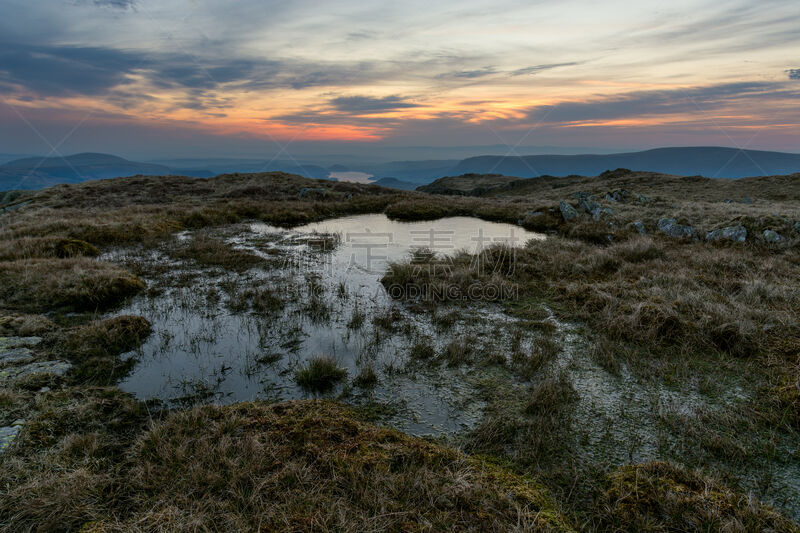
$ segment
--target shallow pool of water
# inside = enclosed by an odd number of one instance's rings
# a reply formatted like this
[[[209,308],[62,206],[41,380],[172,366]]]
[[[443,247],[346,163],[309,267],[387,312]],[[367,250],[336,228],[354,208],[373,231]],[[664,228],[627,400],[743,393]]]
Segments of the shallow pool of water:
[[[428,343],[438,352],[453,342],[461,342],[482,353],[506,352],[505,344],[517,322],[493,305],[456,306],[451,325],[430,312],[416,312],[390,298],[379,281],[390,262],[407,260],[414,249],[425,248],[445,257],[459,250],[474,252],[495,242],[515,247],[543,237],[514,226],[464,217],[412,223],[393,222],[383,215],[364,215],[337,219],[284,230],[258,223],[213,231],[212,236],[262,257],[266,263],[241,273],[197,266],[191,261],[174,261],[168,246],[160,252],[119,251],[115,260],[140,254],[137,260],[173,264],[163,290],[136,297],[122,312],[144,316],[153,324],[154,333],[135,355],[138,363],[119,386],[143,399],[156,398],[175,405],[202,402],[231,402],[257,399],[284,400],[314,396],[296,385],[294,372],[315,355],[329,355],[348,371],[348,380],[323,396],[339,397],[355,404],[384,405],[390,423],[413,434],[438,434],[464,431],[479,421],[483,408],[472,385],[481,372],[474,366],[421,363],[408,358],[413,346]],[[268,289],[285,301],[282,309],[271,313],[256,313],[236,305],[240,294],[250,288]],[[366,367],[374,370],[379,380],[374,387],[360,387],[353,381]],[[175,247],[194,237],[190,232],[175,236]],[[178,281],[190,276],[191,283]]]

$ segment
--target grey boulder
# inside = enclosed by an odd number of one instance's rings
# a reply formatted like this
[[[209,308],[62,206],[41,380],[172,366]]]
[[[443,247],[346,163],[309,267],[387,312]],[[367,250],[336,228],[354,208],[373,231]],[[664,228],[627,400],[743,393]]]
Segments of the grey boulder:
[[[725,240],[733,242],[745,242],[747,237],[747,231],[745,227],[740,224],[736,226],[730,226],[707,232],[705,237],[706,241],[718,241]]]

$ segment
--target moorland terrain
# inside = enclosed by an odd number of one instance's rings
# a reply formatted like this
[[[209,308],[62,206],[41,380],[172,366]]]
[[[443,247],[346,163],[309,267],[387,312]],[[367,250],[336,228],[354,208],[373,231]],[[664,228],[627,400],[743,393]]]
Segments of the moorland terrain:
[[[550,530],[555,531],[797,531],[800,511],[800,174],[729,180],[618,170],[591,177],[519,179],[481,175],[444,178],[416,192],[273,173],[223,175],[208,179],[138,176],[0,194],[0,528],[9,531],[291,530],[340,531]],[[177,301],[202,322],[215,313],[250,317],[256,329],[285,318],[319,328],[339,322],[348,336],[362,330],[371,351],[348,369],[331,352],[300,356],[302,340],[256,359],[252,372],[264,378],[290,358],[283,375],[305,393],[288,398],[230,401],[198,389],[176,401],[133,393],[119,385],[151,358],[169,358],[176,347],[152,303],[183,290],[198,297]],[[512,250],[501,244],[446,255],[425,249],[389,265],[377,279],[391,297],[382,307],[358,307],[353,289],[341,283],[328,286],[315,276],[289,280],[281,272],[294,249],[271,236],[312,222],[379,213],[394,223],[465,217],[512,225],[543,236]],[[478,414],[463,429],[420,435],[397,430],[403,406],[369,393],[399,375],[412,381],[427,371],[463,380]],[[316,233],[303,237],[333,248],[346,245],[341,235]],[[276,231],[255,239],[252,224],[263,224]],[[287,286],[284,279],[306,291],[295,303]],[[379,358],[388,345],[397,346],[390,364]],[[469,287],[513,286],[507,294]],[[224,335],[226,331],[207,328],[204,336]]]

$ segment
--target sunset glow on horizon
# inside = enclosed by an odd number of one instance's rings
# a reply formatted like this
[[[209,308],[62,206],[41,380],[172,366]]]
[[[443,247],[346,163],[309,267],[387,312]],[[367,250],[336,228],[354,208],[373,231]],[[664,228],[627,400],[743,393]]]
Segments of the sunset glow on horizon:
[[[222,154],[238,145],[241,153],[259,151],[257,141],[284,143],[313,142],[436,146],[504,144],[629,148],[675,145],[721,145],[800,152],[800,31],[800,10],[793,1],[747,2],[680,1],[676,2],[516,2],[372,3],[350,2],[212,2],[201,0],[70,0],[36,3],[18,0],[1,0],[3,42],[0,46],[0,152],[41,153],[62,140],[65,151],[109,150],[134,155],[174,153],[183,155]]]

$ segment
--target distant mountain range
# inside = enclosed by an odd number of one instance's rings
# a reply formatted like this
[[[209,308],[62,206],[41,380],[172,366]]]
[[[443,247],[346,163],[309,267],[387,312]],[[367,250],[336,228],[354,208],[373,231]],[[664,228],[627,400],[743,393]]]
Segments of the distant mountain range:
[[[800,172],[800,154],[736,149],[719,147],[685,147],[681,148],[661,148],[639,152],[597,155],[542,155],[515,157],[481,156],[464,159],[453,168],[450,175],[475,174],[498,174],[521,177],[584,175],[595,176],[606,170],[621,168],[686,176],[701,175],[706,177],[737,178],[754,176],[787,174]]]
[[[329,179],[332,172],[360,172],[371,175],[373,182],[390,188],[414,189],[444,176],[457,176],[467,174],[498,174],[522,178],[575,175],[596,176],[607,170],[619,168],[679,175],[702,175],[708,177],[736,178],[754,176],[800,173],[800,154],[715,147],[677,147],[615,154],[501,156],[481,156],[458,160],[449,159],[346,164],[335,158],[339,162],[247,159],[174,159],[146,163],[130,161],[113,155],[88,153],[62,157],[27,157],[0,164],[0,190],[45,188],[59,183],[76,183],[87,180],[136,175],[183,175],[204,178],[226,173],[281,171],[319,179]]]
[[[156,164],[133,162],[113,155],[90,153],[84,153],[63,157],[32,157],[14,160],[0,165],[0,190],[27,189],[39,189],[62,183],[77,183],[88,180],[137,175],[164,175],[171,174],[171,170],[165,166]]]

